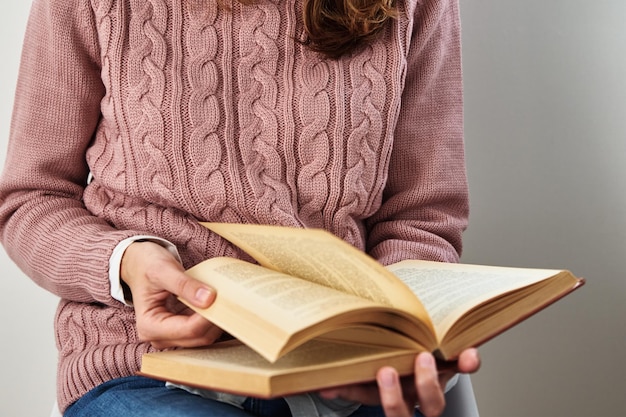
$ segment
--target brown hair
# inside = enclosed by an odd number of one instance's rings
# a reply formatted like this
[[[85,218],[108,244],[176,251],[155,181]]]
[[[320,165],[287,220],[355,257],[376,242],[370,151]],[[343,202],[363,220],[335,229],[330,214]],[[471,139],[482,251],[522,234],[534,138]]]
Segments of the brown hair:
[[[332,58],[337,58],[352,51],[376,38],[379,33],[383,30],[389,20],[396,16],[395,0],[305,0],[303,14],[305,29],[308,37],[307,42],[310,48]]]
[[[338,58],[355,50],[376,38],[390,20],[396,16],[395,0],[303,0],[303,18],[307,38],[303,43],[313,50],[321,53],[331,58]],[[256,0],[237,0],[244,4],[251,4]]]

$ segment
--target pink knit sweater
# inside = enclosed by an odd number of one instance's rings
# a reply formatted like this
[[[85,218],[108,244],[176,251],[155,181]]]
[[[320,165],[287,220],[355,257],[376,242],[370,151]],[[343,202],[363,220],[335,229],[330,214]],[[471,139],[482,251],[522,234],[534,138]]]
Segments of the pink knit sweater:
[[[62,298],[56,315],[56,337],[59,350],[58,397],[61,410],[104,380],[134,374],[150,344],[137,341],[133,309],[121,304],[110,295],[109,260],[115,245],[131,235],[148,234],[166,238],[179,248],[185,268],[215,255],[242,256],[239,252],[199,225],[198,221],[245,222],[326,228],[387,264],[406,258],[457,261],[468,213],[462,130],[462,93],[457,0],[399,0],[400,15],[376,43],[338,61],[324,59],[293,39],[304,39],[300,1],[263,0],[247,7],[234,2],[231,10],[220,9],[213,0],[35,0],[25,40],[5,170],[0,181],[0,231],[7,253],[36,283]],[[90,171],[94,180],[86,185]]]

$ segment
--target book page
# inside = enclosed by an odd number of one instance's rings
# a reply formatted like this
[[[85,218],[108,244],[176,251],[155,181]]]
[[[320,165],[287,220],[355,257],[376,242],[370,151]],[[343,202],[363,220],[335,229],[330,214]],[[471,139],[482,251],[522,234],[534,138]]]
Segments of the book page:
[[[405,282],[420,299],[433,321],[437,331],[437,335],[440,340],[458,318],[471,308],[503,293],[524,287],[556,275],[561,271],[540,269],[487,266],[420,261],[403,261],[388,267],[391,271]]]
[[[270,363],[246,346],[233,341],[217,343],[206,348],[184,349],[149,353],[143,356],[140,374],[181,384],[249,396],[268,398],[313,391],[334,386],[374,381],[378,370],[385,365],[393,365],[401,375],[409,375],[413,373],[414,367],[415,349],[393,349],[377,346],[368,346],[322,340],[312,340],[284,356],[274,363]]]
[[[378,324],[382,326],[392,326],[396,320],[403,319],[396,314],[389,314],[389,307],[301,279],[290,276],[241,260],[230,258],[212,258],[197,265],[187,271],[189,275],[208,284],[217,290],[217,297],[212,306],[206,309],[192,308],[208,319],[257,351],[271,361],[275,360],[285,352],[294,348],[308,339],[348,325],[371,324]],[[428,334],[429,329],[421,329],[422,333]]]
[[[297,349],[287,354],[272,364],[267,361],[248,347],[235,340],[220,342],[204,348],[186,349],[177,350],[172,353],[159,353],[155,356],[170,356],[197,361],[200,366],[207,365],[207,361],[213,362],[215,366],[239,368],[244,372],[256,371],[266,373],[270,375],[285,372],[292,372],[298,368],[325,365],[330,362],[345,361],[358,361],[362,356],[390,352],[407,352],[413,355],[411,365],[417,351],[410,348],[389,349],[383,346],[362,345],[339,341],[324,339],[315,339],[304,344]],[[412,365],[409,372],[413,370]]]
[[[263,266],[294,276],[386,305],[403,310],[415,316],[432,328],[430,319],[419,301],[407,287],[384,267],[368,255],[328,232],[321,230],[258,225],[211,223],[201,223],[206,227],[222,236],[244,250]]]

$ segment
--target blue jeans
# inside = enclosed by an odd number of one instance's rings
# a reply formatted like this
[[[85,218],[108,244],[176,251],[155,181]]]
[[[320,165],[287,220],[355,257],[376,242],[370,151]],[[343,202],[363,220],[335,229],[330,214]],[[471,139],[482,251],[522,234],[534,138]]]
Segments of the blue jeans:
[[[232,405],[194,395],[183,390],[165,387],[164,382],[142,377],[134,376],[109,381],[91,390],[65,411],[64,417],[246,417],[292,417],[289,408],[283,399],[266,400],[254,399],[248,399],[243,403],[244,410]],[[381,407],[361,406],[350,417],[384,417],[384,413]],[[417,417],[422,415],[416,412]]]

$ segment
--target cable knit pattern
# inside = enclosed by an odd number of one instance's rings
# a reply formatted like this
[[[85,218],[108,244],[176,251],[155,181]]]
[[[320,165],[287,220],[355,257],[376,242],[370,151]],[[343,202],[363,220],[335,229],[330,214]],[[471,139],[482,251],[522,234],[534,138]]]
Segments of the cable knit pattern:
[[[398,0],[399,14],[376,42],[338,60],[326,59],[295,40],[305,40],[300,1],[262,0],[246,6],[234,1],[226,8],[205,0],[34,0],[25,41],[5,170],[0,180],[0,237],[9,255],[36,283],[62,298],[54,324],[59,351],[58,398],[62,410],[100,382],[135,373],[150,345],[137,340],[134,311],[110,297],[109,260],[117,243],[131,235],[148,234],[166,238],[178,247],[185,268],[213,256],[247,256],[200,225],[199,221],[247,222],[325,228],[387,264],[407,258],[457,261],[469,211],[463,145],[458,0]]]
[[[117,189],[124,189],[126,175],[123,154],[113,152],[114,149],[124,147],[121,142],[122,136],[118,133],[121,127],[115,124],[121,119],[119,112],[120,104],[110,95],[113,90],[109,89],[101,104],[101,110],[104,116],[103,120],[113,125],[102,132],[107,135],[106,139],[95,142],[91,149],[89,158],[97,161],[91,165],[100,167],[110,173],[112,185]],[[86,4],[82,5],[86,13],[94,13],[96,17],[96,22],[101,41],[99,43],[101,49],[102,63],[102,77],[105,84],[111,84],[116,81],[111,66],[110,48],[113,43],[113,36],[119,36],[119,28],[114,25],[120,23],[119,19],[115,19],[115,13],[111,10],[115,0],[107,0],[100,2],[94,11],[87,9]]]
[[[173,192],[174,185],[173,172],[174,167],[169,163],[165,153],[167,142],[166,129],[172,127],[166,125],[162,111],[164,105],[166,84],[165,66],[168,58],[168,44],[164,37],[170,17],[167,2],[162,0],[131,0],[131,8],[137,12],[130,21],[129,40],[129,71],[133,71],[128,80],[134,83],[131,88],[128,107],[129,119],[137,121],[136,126],[131,126],[134,135],[140,142],[139,144],[145,152],[144,159],[138,169],[139,189],[150,190],[152,195],[147,198],[163,205],[175,199]]]
[[[299,216],[305,224],[315,225],[319,227],[325,226],[323,216],[324,207],[329,199],[330,185],[327,176],[327,170],[330,165],[331,151],[332,146],[327,129],[329,124],[331,107],[330,98],[327,89],[330,79],[330,71],[327,62],[309,59],[304,61],[303,66],[298,74],[298,80],[303,88],[298,108],[298,113],[303,126],[300,138],[300,151],[298,155],[301,166],[297,181],[298,189],[309,189],[314,190],[309,195],[301,197],[299,202],[300,208]],[[319,151],[315,154],[302,151],[306,149],[315,149]]]
[[[193,173],[191,193],[197,208],[196,212],[212,213],[213,216],[220,216],[224,207],[220,206],[227,193],[224,175],[219,171],[224,152],[220,147],[214,147],[215,152],[207,156],[201,149],[220,143],[218,130],[221,120],[221,112],[218,94],[218,87],[221,82],[219,69],[216,62],[219,40],[215,25],[218,10],[216,2],[191,2],[189,26],[186,36],[189,65],[187,69],[187,76],[190,87],[190,94],[188,112],[190,135],[188,158]],[[199,192],[206,187],[210,189],[213,195],[204,195]],[[238,221],[237,216],[231,221]]]
[[[276,5],[270,2],[262,2],[253,11],[246,7],[242,15],[239,49],[241,59],[237,75],[240,92],[238,109],[241,128],[240,146],[248,180],[255,194],[253,199],[245,199],[251,204],[250,211],[257,213],[258,219],[261,223],[275,222],[293,224],[293,215],[288,208],[291,202],[290,193],[284,183],[284,156],[280,155],[279,140],[280,136],[277,109],[279,90],[277,71],[280,57],[277,42],[281,26],[281,17]]]
[[[376,165],[377,155],[385,155],[389,153],[390,142],[385,143],[379,140],[384,129],[383,108],[386,100],[385,93],[385,80],[382,72],[386,66],[386,52],[383,45],[373,45],[351,62],[350,73],[353,91],[350,102],[352,129],[347,139],[349,149],[355,150],[346,154],[346,174],[344,178],[344,188],[346,192],[335,220],[337,222],[354,225],[350,232],[351,240],[356,240],[359,233],[354,223],[347,223],[347,219],[355,213],[359,213],[366,217],[370,215],[369,201],[371,185],[376,182],[380,167]]]

